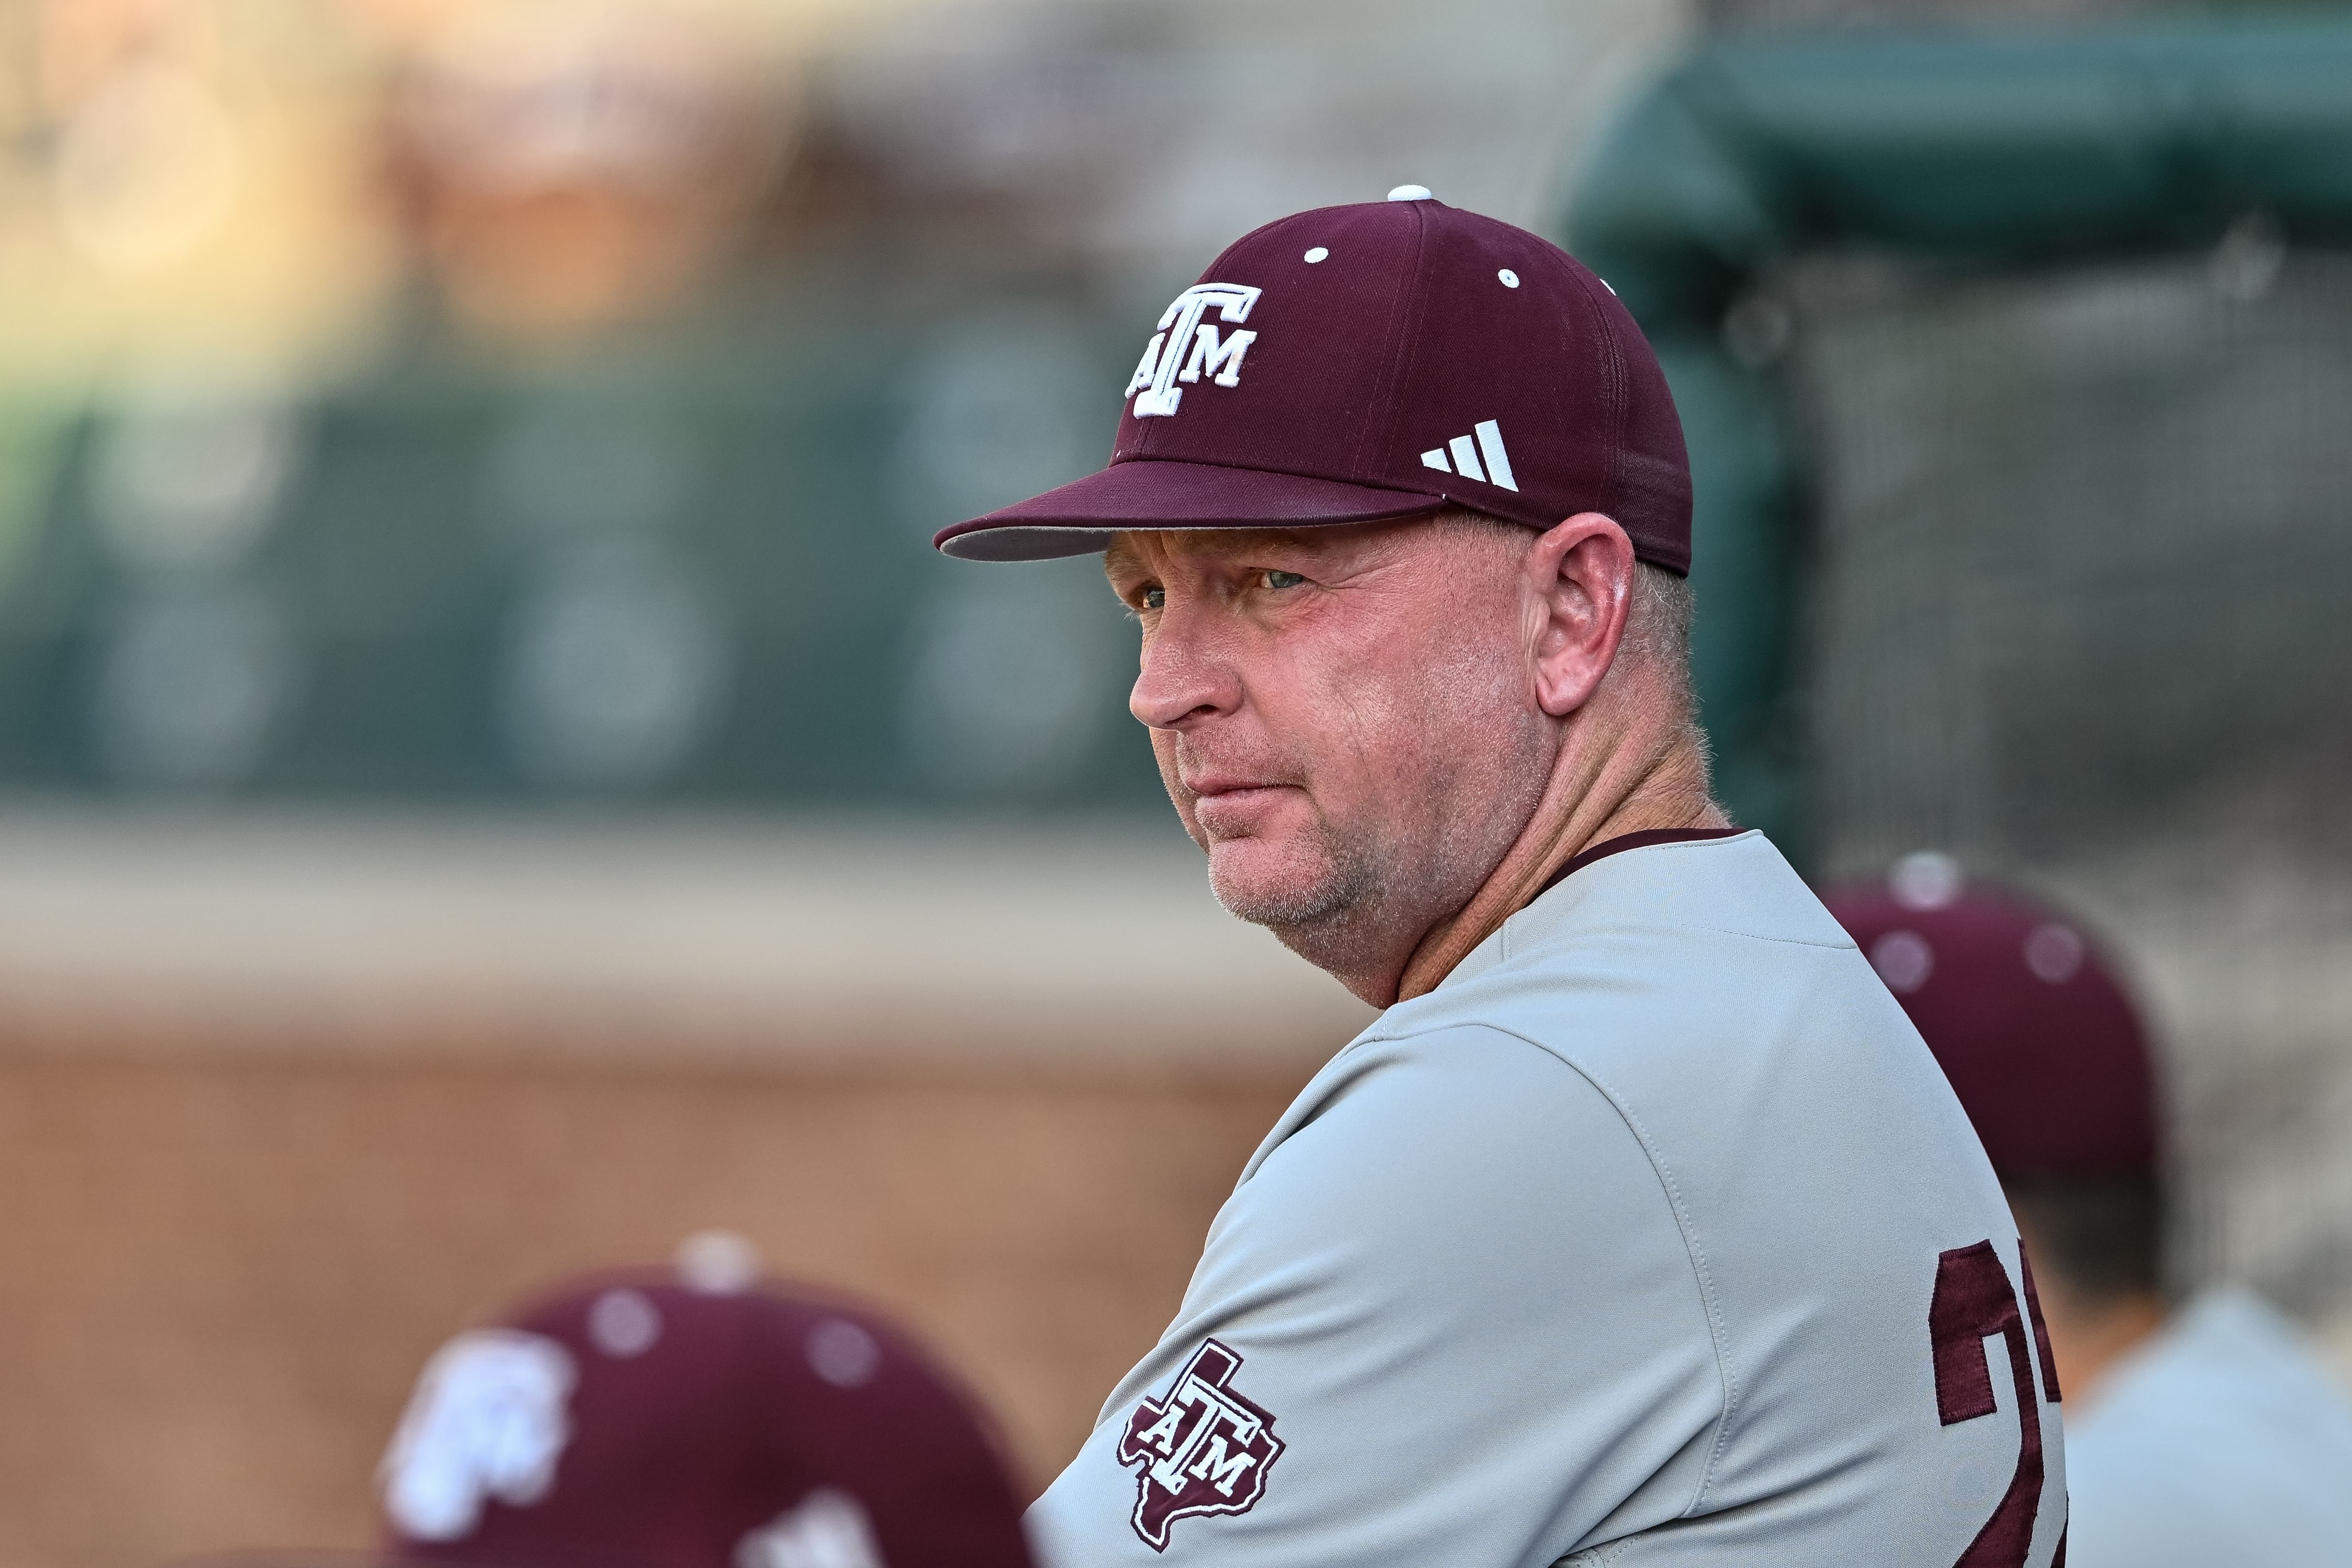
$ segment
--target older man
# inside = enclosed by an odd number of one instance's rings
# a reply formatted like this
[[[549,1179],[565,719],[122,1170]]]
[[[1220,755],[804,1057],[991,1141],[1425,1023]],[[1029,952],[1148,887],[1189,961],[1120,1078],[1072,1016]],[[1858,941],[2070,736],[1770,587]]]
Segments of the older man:
[[[1681,433],[1658,365],[1606,286],[1549,243],[1402,187],[1387,201],[1285,218],[1238,241],[1163,313],[1137,369],[1108,470],[940,536],[949,554],[1005,560],[1098,550],[1143,635],[1133,702],[1220,900],[1387,1011],[1315,1076],[1246,1166],[1170,1329],[1116,1391],[1086,1447],[1030,1514],[1043,1554],[1064,1568],[1177,1560],[1241,1565],[1795,1564],[2048,1565],[2063,1549],[2063,1487],[2052,1386],[2014,1229],[1996,1180],[1937,1065],[1861,955],[1764,839],[1732,829],[1711,801],[1686,674],[1690,495]],[[1137,998],[1181,1013],[1182,994]]]

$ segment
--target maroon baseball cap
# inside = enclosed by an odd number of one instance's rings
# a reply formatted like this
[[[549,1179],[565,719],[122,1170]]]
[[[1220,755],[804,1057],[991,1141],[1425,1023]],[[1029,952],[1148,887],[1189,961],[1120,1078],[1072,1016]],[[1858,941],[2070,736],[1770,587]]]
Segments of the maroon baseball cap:
[[[1031,1568],[1018,1496],[996,1442],[973,1400],[905,1333],[871,1310],[730,1267],[614,1270],[573,1281],[444,1344],[425,1367],[379,1470],[384,1538],[374,1568]],[[216,1564],[324,1564],[328,1559],[245,1556]]]
[[[1100,551],[1118,530],[1341,525],[1426,516],[1453,504],[1546,530],[1580,511],[1601,511],[1623,527],[1641,559],[1681,574],[1690,567],[1692,493],[1683,434],[1664,375],[1639,329],[1606,284],[1548,240],[1496,220],[1450,207],[1409,185],[1382,202],[1319,209],[1275,221],[1237,241],[1162,312],[1126,390],[1127,405],[1108,468],[1021,504],[941,529],[934,542],[946,554],[982,560],[1034,559]]]
[[[1925,852],[1899,861],[1885,878],[1832,889],[1823,901],[1869,959],[1937,1057],[2000,1176],[2120,1176],[2153,1173],[2160,1146],[2154,1071],[2147,1039],[2133,1002],[2079,922],[2012,891],[1969,882],[1948,856]]]

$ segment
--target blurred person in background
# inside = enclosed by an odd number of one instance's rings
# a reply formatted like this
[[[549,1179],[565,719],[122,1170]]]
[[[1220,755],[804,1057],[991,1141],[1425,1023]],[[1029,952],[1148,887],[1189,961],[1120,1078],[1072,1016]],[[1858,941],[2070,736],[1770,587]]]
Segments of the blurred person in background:
[[[972,1398],[907,1333],[871,1311],[761,1279],[747,1243],[709,1233],[682,1248],[677,1270],[620,1270],[582,1277],[535,1296],[493,1323],[458,1333],[427,1363],[378,1472],[384,1529],[378,1568],[1029,1568],[1016,1489],[990,1426]],[[210,1558],[215,1568],[291,1558]]]
[[[2251,1568],[2352,1563],[2352,1408],[2293,1324],[2250,1291],[2219,1286],[2176,1303],[2166,1291],[2162,1253],[2168,1218],[2158,1072],[2138,1009],[2078,923],[2011,890],[1968,883],[1949,858],[1924,853],[1901,861],[1885,879],[1832,890],[1825,899],[1916,1025],[1968,1110],[2011,1199],[2036,1278],[2065,1408],[2071,1568],[2145,1568],[2221,1563]]]

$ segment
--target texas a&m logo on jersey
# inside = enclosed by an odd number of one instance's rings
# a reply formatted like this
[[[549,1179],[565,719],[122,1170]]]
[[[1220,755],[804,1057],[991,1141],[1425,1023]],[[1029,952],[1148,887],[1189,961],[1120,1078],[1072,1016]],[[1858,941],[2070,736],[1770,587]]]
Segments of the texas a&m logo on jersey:
[[[1174,415],[1184,393],[1177,382],[1197,383],[1205,376],[1223,387],[1236,388],[1246,352],[1258,335],[1255,330],[1235,330],[1222,335],[1218,323],[1203,319],[1213,307],[1220,322],[1235,327],[1245,321],[1263,291],[1256,287],[1205,282],[1185,289],[1163,314],[1126,390],[1134,399],[1131,412],[1136,418]]]
[[[1240,1355],[1211,1338],[1193,1354],[1162,1399],[1143,1398],[1129,1420],[1117,1454],[1122,1466],[1142,1465],[1131,1524],[1139,1537],[1156,1551],[1165,1551],[1172,1521],[1186,1515],[1245,1512],[1265,1491],[1265,1473],[1285,1446],[1273,1433],[1274,1416],[1236,1391],[1232,1382],[1244,1363]]]

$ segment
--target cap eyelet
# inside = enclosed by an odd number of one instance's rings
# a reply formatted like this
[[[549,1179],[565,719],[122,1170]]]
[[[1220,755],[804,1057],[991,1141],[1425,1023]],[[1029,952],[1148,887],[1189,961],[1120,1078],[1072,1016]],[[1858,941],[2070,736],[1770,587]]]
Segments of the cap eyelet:
[[[1305,252],[1303,259],[1307,264],[1318,264],[1327,259],[1329,254],[1328,247],[1317,246]]]
[[[1504,286],[1510,288],[1519,287],[1520,278],[1514,270],[1507,268],[1498,270],[1497,277]]]

